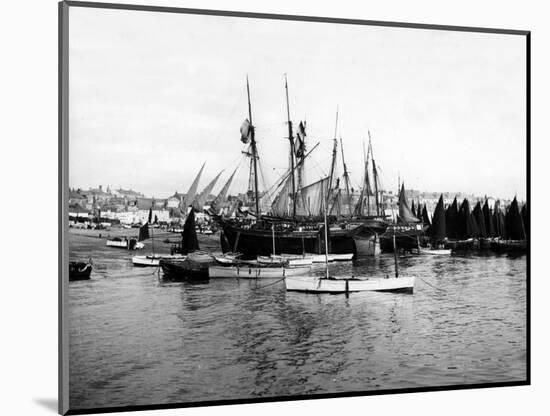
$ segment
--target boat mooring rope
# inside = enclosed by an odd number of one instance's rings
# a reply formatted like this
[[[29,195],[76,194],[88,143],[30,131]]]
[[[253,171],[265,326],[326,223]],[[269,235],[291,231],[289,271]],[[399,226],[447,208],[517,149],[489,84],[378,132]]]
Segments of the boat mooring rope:
[[[447,291],[441,288],[439,288],[431,284],[425,280],[421,278],[418,279],[420,280],[429,286],[437,290],[444,291],[444,292]]]
[[[250,289],[252,290],[256,290],[265,288],[276,284],[280,282],[285,280],[285,277],[282,278],[276,281],[265,285],[259,286],[257,286]]]

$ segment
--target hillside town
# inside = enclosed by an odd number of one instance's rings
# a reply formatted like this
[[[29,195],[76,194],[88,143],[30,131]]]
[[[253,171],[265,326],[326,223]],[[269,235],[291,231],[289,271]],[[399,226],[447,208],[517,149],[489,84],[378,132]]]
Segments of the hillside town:
[[[90,188],[86,190],[79,188],[70,188],[69,193],[69,226],[74,227],[96,228],[101,223],[105,228],[113,225],[128,226],[138,226],[147,222],[150,210],[157,225],[165,227],[181,225],[183,220],[181,207],[187,194],[176,191],[166,198],[149,197],[138,191],[131,189],[104,187],[100,185],[96,188]],[[481,201],[488,200],[489,206],[493,206],[496,201],[493,197],[480,197],[470,194],[446,192],[441,193],[420,191],[412,189],[406,191],[406,198],[416,204],[425,204],[429,212],[433,212],[441,194],[446,205],[451,204],[455,196],[460,200],[466,198],[472,201]],[[225,214],[234,217],[240,211],[247,211],[252,202],[253,197],[248,192],[235,195],[228,195],[224,204]],[[216,199],[216,195],[209,194],[204,196],[204,191],[195,197],[192,204],[197,210],[197,222],[202,223],[210,223],[210,217],[204,213],[209,210],[211,203]],[[382,205],[386,207],[388,215],[397,208],[398,200],[398,193],[391,191],[381,191]],[[355,204],[360,195],[358,191],[352,190],[352,204]],[[508,205],[510,201],[500,199],[504,206]]]

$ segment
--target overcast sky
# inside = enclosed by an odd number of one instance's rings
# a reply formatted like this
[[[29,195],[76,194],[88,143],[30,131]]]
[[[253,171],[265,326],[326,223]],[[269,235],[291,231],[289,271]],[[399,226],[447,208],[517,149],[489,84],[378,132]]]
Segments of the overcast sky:
[[[246,74],[250,80],[253,116],[265,179],[272,184],[288,165],[284,73],[288,75],[291,120],[296,124],[306,118],[309,144],[321,143],[310,158],[305,178],[312,183],[328,173],[337,105],[339,109],[338,137],[343,139],[346,160],[354,187],[360,183],[363,161],[362,141],[371,130],[375,158],[381,169],[384,188],[395,190],[399,173],[408,188],[430,191],[463,192],[507,198],[526,195],[525,98],[525,38],[521,36],[236,18],[70,7],[69,98],[70,186],[83,188],[105,186],[137,189],[150,196],[165,197],[177,190],[185,193],[202,164],[207,161],[199,189],[225,168],[216,192],[234,168],[240,166],[231,194],[247,190],[247,164],[242,161],[239,127],[248,114],[246,94]]]

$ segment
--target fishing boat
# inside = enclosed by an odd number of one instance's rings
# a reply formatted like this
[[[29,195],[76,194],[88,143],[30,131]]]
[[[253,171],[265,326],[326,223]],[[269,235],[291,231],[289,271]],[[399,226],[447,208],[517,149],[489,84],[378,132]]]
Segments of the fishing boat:
[[[444,244],[446,240],[446,232],[445,211],[443,199],[443,195],[441,195],[436,206],[429,229],[426,231],[430,239],[429,247],[418,247],[416,251],[418,254],[427,255],[450,255],[453,251],[450,249],[445,249]],[[423,208],[425,209],[420,212],[424,223],[428,223],[430,222],[428,217],[426,207]]]
[[[411,276],[403,277],[399,277],[397,258],[397,251],[394,249],[395,267],[395,277],[357,277],[353,276],[349,277],[335,277],[330,275],[328,265],[328,255],[325,259],[325,276],[316,276],[306,275],[285,277],[285,285],[287,291],[295,291],[309,293],[344,293],[347,295],[352,292],[373,291],[385,291],[413,293],[414,287],[415,277]],[[328,245],[328,233],[325,231],[325,241]],[[326,225],[326,210],[325,212],[325,227]]]
[[[285,267],[262,265],[240,264],[242,265],[230,266],[209,265],[208,270],[209,278],[226,278],[233,277],[246,279],[284,278],[290,276],[297,276],[309,273],[312,269],[309,267]]]
[[[90,277],[93,267],[91,260],[87,262],[69,262],[69,281],[87,280],[91,278]]]
[[[195,219],[194,210],[192,207],[185,221],[182,235],[181,252],[180,254],[185,256],[185,258],[177,259],[163,258],[159,260],[159,265],[163,272],[164,277],[171,280],[208,280],[208,267],[216,263],[215,257],[208,253],[201,251],[198,242],[195,227]]]
[[[423,237],[429,226],[428,224],[423,224],[412,211],[409,207],[406,198],[404,184],[400,188],[398,205],[399,213],[395,223],[388,226],[387,231],[380,237],[381,250],[387,252],[392,252],[394,249],[394,240],[400,250],[410,251],[420,249],[420,238]]]
[[[131,238],[129,239],[125,237],[115,237],[106,241],[106,246],[110,247],[119,248],[130,250],[136,250],[144,248],[144,243],[140,242],[135,238]]]
[[[151,255],[133,256],[132,259],[132,264],[137,267],[158,267],[159,265],[160,259],[165,258],[180,259],[184,256],[180,255],[165,255],[155,254],[154,233],[154,227],[155,223],[153,221],[152,206],[153,208],[154,200],[151,207],[149,211],[148,219],[147,223],[140,227],[139,232],[138,240],[141,242],[146,240],[150,238],[151,242]]]

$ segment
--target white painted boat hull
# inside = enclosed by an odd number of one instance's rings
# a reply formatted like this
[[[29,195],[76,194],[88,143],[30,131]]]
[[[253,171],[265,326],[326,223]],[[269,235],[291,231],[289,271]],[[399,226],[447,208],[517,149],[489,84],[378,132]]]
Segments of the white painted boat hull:
[[[422,249],[422,247],[419,251],[419,254],[426,255],[450,255],[452,251],[451,249]]]
[[[295,276],[307,274],[311,272],[311,267],[305,267],[288,268],[278,267],[265,267],[243,266],[209,266],[209,278],[232,278],[254,279],[277,278],[283,278],[289,276]]]
[[[107,240],[106,245],[109,247],[114,247],[119,248],[128,249],[128,242],[126,241],[117,241]],[[135,250],[144,248],[144,243],[140,242],[136,242],[133,249]]]
[[[269,257],[265,256],[258,256],[257,259],[258,263],[263,264],[277,264],[282,262],[286,262],[290,267],[294,267],[311,266],[313,262],[313,258],[311,257],[296,256],[294,257],[273,256]]]
[[[314,276],[292,276],[285,278],[286,291],[296,291],[312,293],[343,293],[369,291],[374,291],[413,292],[415,276],[405,276],[397,278],[393,277],[385,278],[373,278],[361,280],[351,279],[331,279],[321,278]]]
[[[132,262],[134,266],[143,267],[158,267],[161,259],[180,259],[182,260],[186,258],[186,256],[179,254],[181,255],[171,255],[139,256],[132,256]]]
[[[326,259],[324,254],[311,254],[307,253],[303,256],[298,256],[290,254],[283,254],[279,256],[275,256],[276,259],[278,257],[294,259],[299,258],[311,258],[313,263],[325,263]],[[328,254],[328,262],[341,261],[353,261],[353,253],[346,253],[344,254]]]

